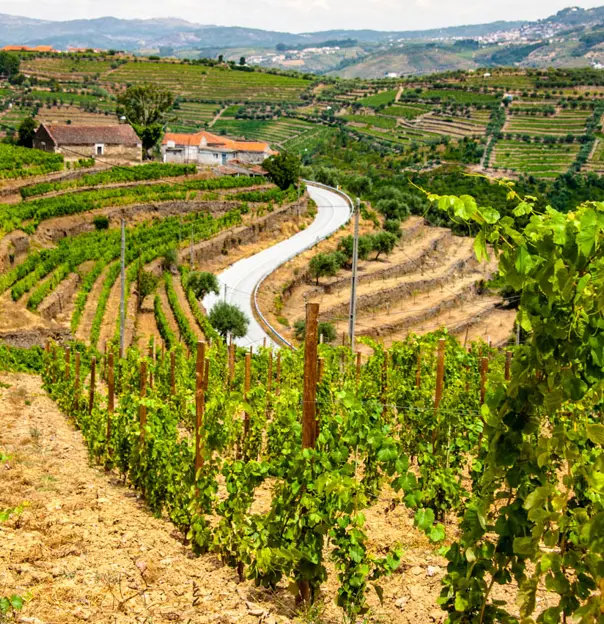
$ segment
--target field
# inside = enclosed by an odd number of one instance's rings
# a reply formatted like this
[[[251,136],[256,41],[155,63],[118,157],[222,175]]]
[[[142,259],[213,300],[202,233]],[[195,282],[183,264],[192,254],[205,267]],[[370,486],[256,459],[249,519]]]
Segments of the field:
[[[399,624],[598,621],[604,607],[604,472],[602,279],[604,230],[600,210],[604,187],[599,176],[576,173],[580,167],[597,174],[604,163],[602,136],[592,108],[545,96],[532,115],[527,98],[505,106],[497,89],[471,93],[462,75],[370,81],[321,80],[176,62],[88,60],[67,57],[24,60],[27,72],[82,86],[82,100],[38,95],[37,118],[75,124],[115,119],[110,103],[123,87],[151,79],[182,96],[166,121],[171,129],[192,131],[212,124],[212,131],[271,143],[302,156],[302,176],[339,187],[360,200],[354,341],[349,334],[354,224],[350,223],[276,270],[252,293],[256,309],[295,349],[261,343],[238,348],[230,338],[246,336],[234,313],[207,312],[202,303],[214,277],[239,261],[306,230],[317,210],[295,175],[280,188],[265,177],[222,175],[225,169],[149,162],[129,168],[80,163],[67,168],[61,156],[3,142],[0,148],[0,465],[0,620],[31,622],[240,622],[244,624],[334,624],[364,622]],[[18,105],[27,88],[6,87],[2,120],[11,129],[35,109]],[[92,83],[108,92],[106,114],[89,112]],[[527,85],[534,78],[512,71],[498,79]],[[514,178],[514,184],[484,180],[489,174]],[[125,237],[123,285],[121,279],[122,223]]]
[[[492,166],[544,178],[553,178],[567,171],[579,150],[579,146],[575,144],[563,145],[542,145],[505,140],[497,143],[495,156],[492,162]]]

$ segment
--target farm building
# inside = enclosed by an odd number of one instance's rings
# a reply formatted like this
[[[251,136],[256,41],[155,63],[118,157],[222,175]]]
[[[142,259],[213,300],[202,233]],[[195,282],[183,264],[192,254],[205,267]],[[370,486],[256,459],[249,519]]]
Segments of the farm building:
[[[41,124],[34,137],[33,147],[44,151],[62,154],[67,161],[76,161],[80,159],[98,158],[113,164],[131,164],[141,162],[142,158],[142,142],[134,130],[130,125],[78,126]]]
[[[195,134],[185,134],[167,133],[164,137],[162,145],[162,158],[164,163],[194,163],[204,165],[223,165],[235,161],[246,164],[260,164],[268,157],[275,153],[267,143],[259,142],[237,141],[203,131]]]

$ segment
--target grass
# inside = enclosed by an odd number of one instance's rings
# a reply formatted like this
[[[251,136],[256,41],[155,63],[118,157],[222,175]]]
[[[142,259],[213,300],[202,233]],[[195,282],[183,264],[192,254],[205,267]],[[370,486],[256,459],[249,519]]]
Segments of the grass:
[[[282,118],[275,120],[242,120],[226,119],[220,118],[212,128],[213,132],[219,133],[223,130],[227,135],[235,137],[240,136],[252,140],[259,140],[268,142],[272,144],[282,144],[315,128],[315,125],[301,120],[286,118]]]
[[[486,104],[499,102],[499,98],[493,94],[476,93],[467,91],[442,89],[443,90],[425,90],[420,93],[413,91],[403,93],[402,100],[408,99],[406,98],[436,101],[452,101],[461,104],[468,104],[477,103]]]
[[[397,123],[395,118],[376,115],[347,115],[343,117],[346,121],[354,123],[363,124],[372,127],[376,127],[386,129],[396,128]]]

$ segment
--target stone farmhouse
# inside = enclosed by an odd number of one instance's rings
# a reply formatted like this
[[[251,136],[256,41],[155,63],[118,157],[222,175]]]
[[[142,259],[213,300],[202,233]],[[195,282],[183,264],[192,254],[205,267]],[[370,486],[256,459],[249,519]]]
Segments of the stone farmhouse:
[[[96,158],[113,165],[122,164],[126,165],[140,163],[142,159],[142,142],[132,127],[126,124],[117,125],[89,126],[53,125],[41,124],[37,130],[33,142],[33,147],[44,151],[62,154],[66,161],[73,162],[81,159]]]
[[[193,134],[166,133],[163,140],[161,150],[163,163],[174,163],[208,165],[226,165],[234,161],[245,164],[261,164],[267,158],[275,153],[266,142],[237,141],[203,131]]]

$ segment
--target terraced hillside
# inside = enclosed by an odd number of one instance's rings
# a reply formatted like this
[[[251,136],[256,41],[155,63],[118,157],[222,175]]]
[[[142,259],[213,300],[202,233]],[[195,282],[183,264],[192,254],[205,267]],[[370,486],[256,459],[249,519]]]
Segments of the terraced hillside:
[[[357,322],[356,335],[376,338],[389,344],[412,333],[424,334],[444,326],[461,338],[490,340],[495,344],[505,344],[510,337],[516,312],[504,309],[502,297],[494,294],[482,293],[483,283],[489,280],[496,268],[496,263],[479,265],[475,258],[471,239],[455,237],[448,229],[427,226],[422,217],[411,217],[404,223],[402,239],[389,256],[377,261],[372,257],[359,263]],[[319,251],[333,250],[341,239],[350,233],[350,228],[278,270],[261,288],[259,296],[260,307],[278,330],[292,340],[294,324],[301,319],[305,301],[320,302],[321,321],[334,323],[339,338],[348,333],[351,275],[350,270],[340,270],[336,276],[315,281],[309,278],[308,261]],[[361,233],[371,232],[373,227],[369,222],[363,221]]]

